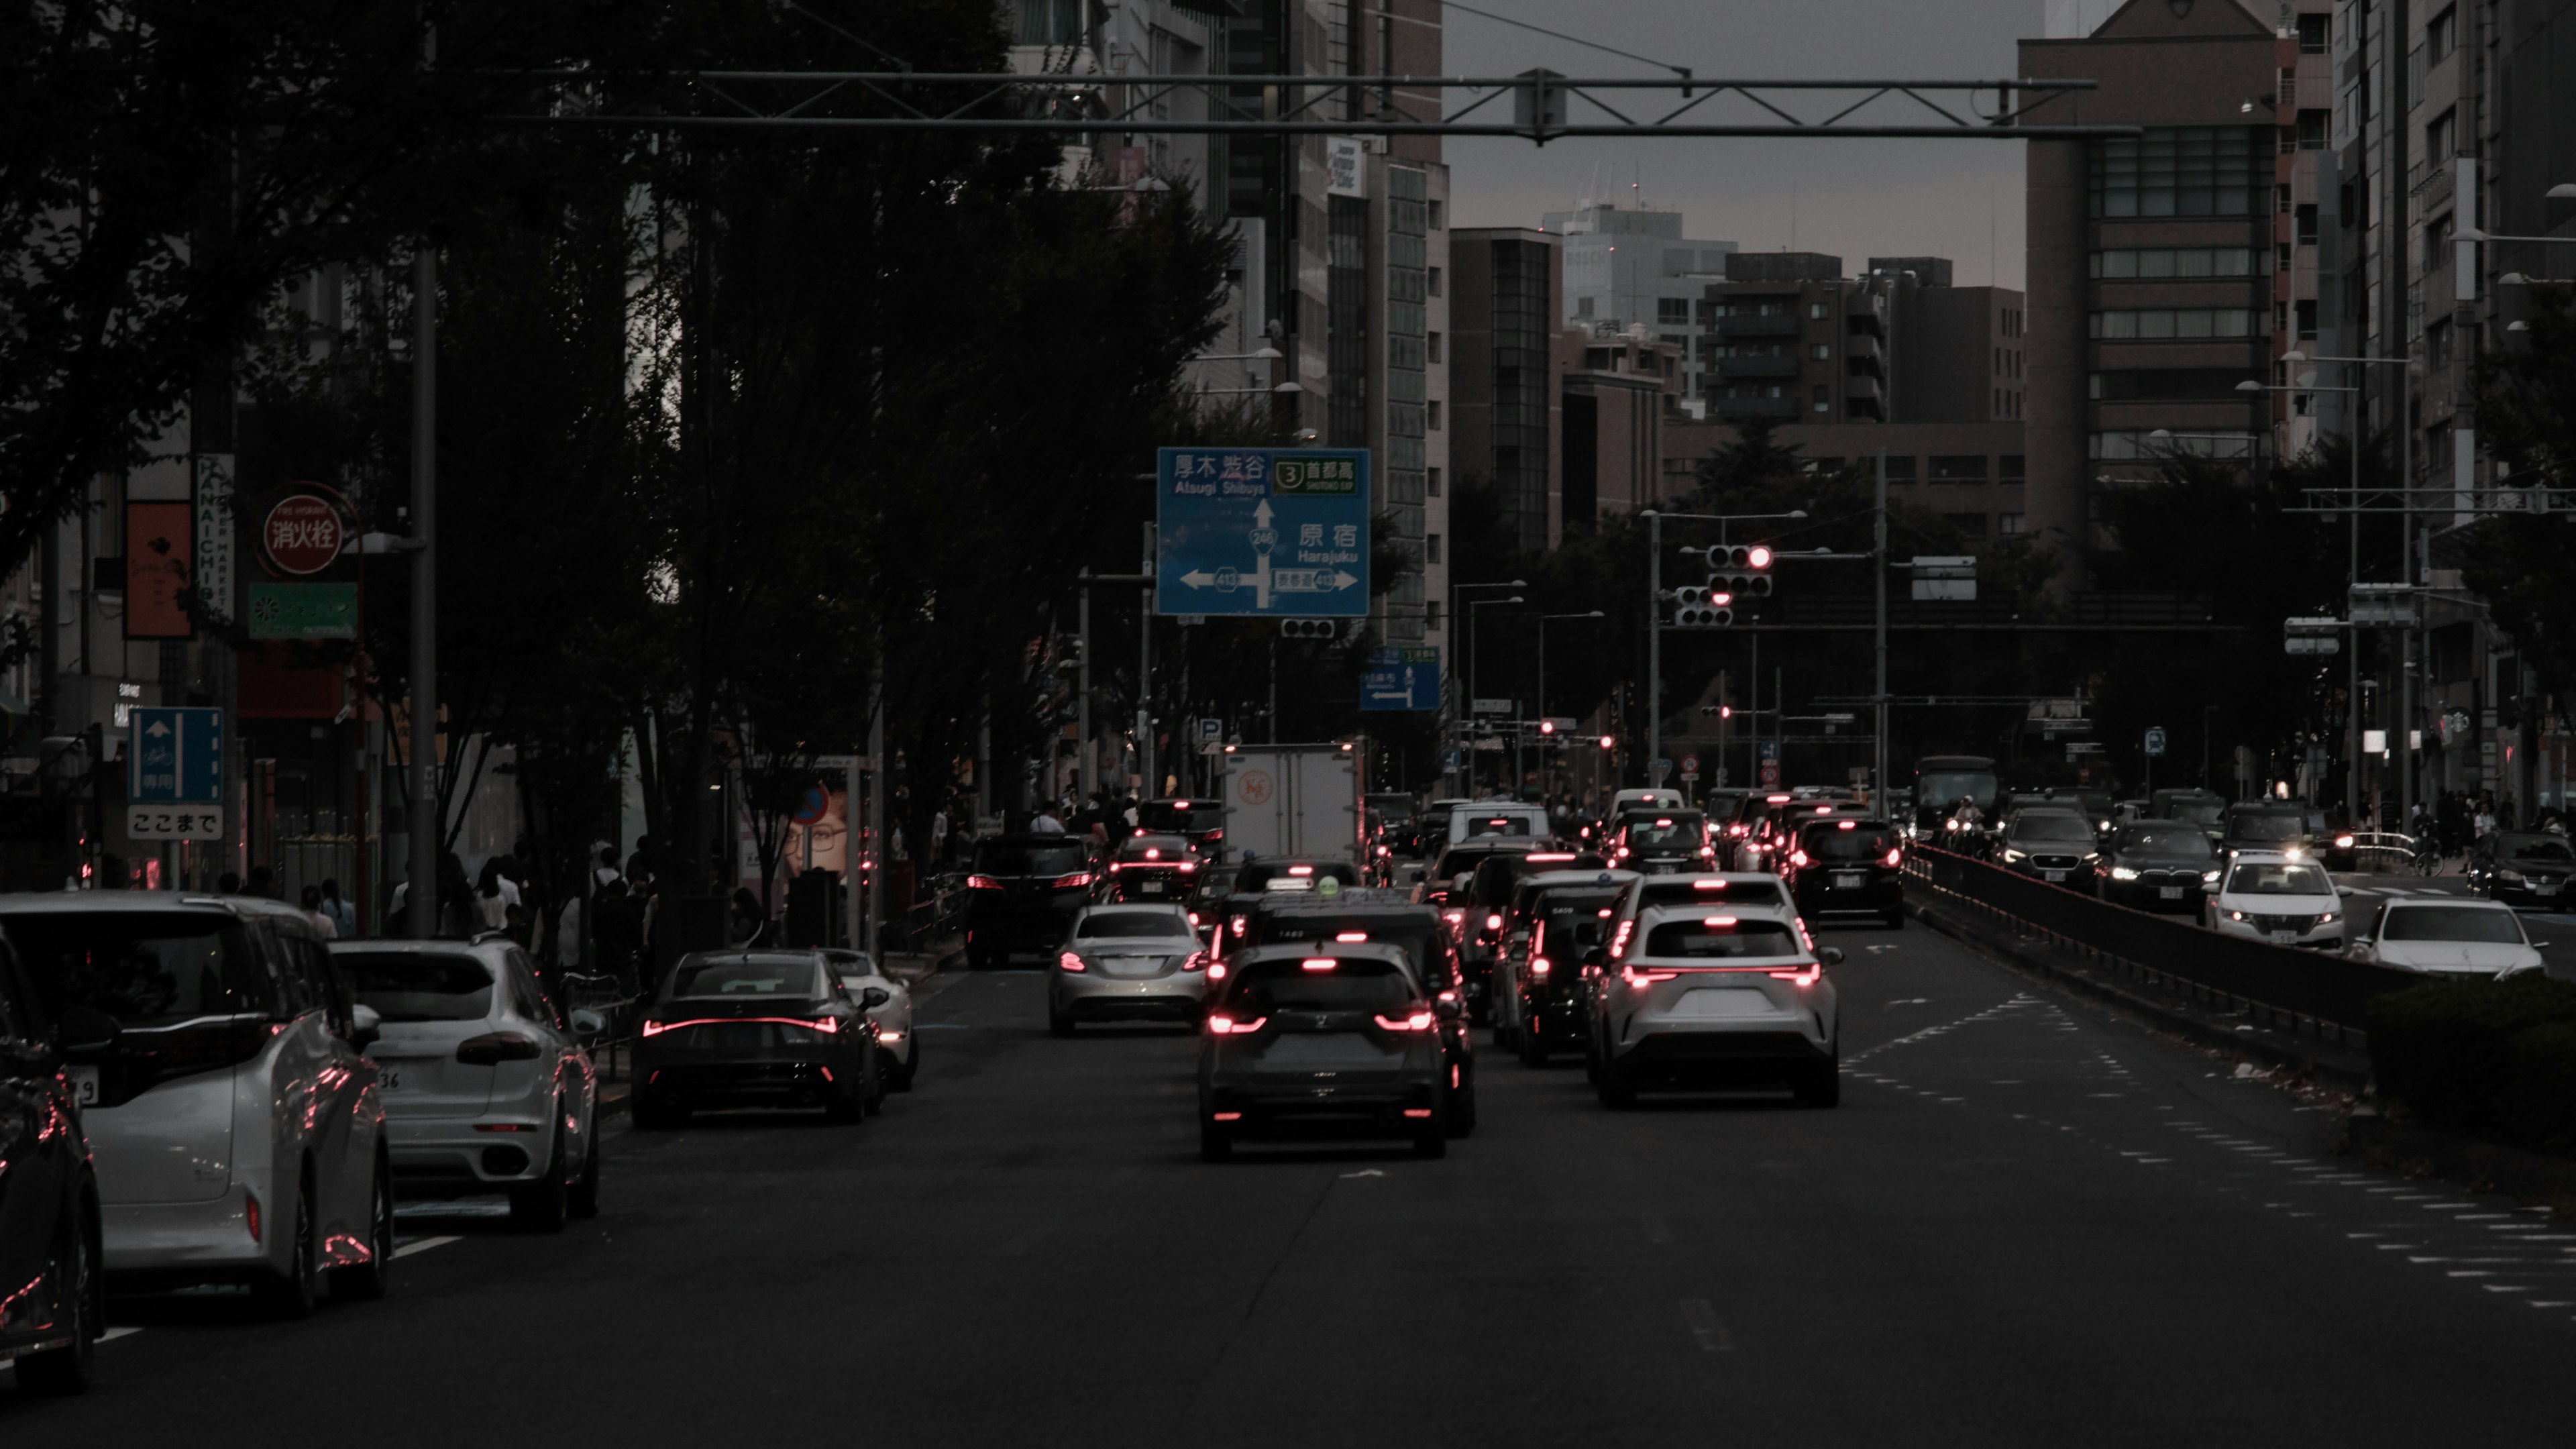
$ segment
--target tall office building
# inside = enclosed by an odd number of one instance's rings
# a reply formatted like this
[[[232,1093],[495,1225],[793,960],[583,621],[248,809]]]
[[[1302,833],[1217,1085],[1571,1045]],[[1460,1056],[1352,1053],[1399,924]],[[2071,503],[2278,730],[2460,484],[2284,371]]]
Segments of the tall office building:
[[[1564,277],[1561,322],[1620,333],[1635,323],[1649,326],[1656,338],[1677,348],[1682,361],[1683,406],[1695,416],[1700,410],[1705,361],[1701,348],[1704,284],[1725,277],[1726,259],[1739,250],[1735,242],[1686,238],[1683,214],[1589,200],[1570,210],[1544,214],[1541,229],[1561,239]]]
[[[2018,419],[2022,406],[2022,295],[2007,288],[1951,286],[1952,264],[1942,257],[1873,258],[1863,273],[1845,277],[1842,258],[1819,253],[1737,253],[1726,260],[1725,281],[1703,283],[1706,418],[1723,424],[1764,417],[1778,423],[1903,422],[1982,422]]]

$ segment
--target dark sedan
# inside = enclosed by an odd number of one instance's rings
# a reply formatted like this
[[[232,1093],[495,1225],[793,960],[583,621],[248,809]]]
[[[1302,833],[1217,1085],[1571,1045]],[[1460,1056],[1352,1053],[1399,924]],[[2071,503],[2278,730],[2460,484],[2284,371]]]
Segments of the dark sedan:
[[[14,1362],[20,1391],[48,1396],[83,1393],[90,1383],[95,1345],[105,1326],[98,1189],[71,1082],[63,1067],[56,1035],[70,1035],[78,1046],[116,1035],[117,1023],[92,1010],[68,1011],[61,1033],[49,1033],[39,1020],[37,999],[5,945],[0,945],[0,1283],[9,1295],[0,1301],[0,1363]]]
[[[1105,866],[1100,883],[1103,899],[1112,902],[1186,902],[1195,894],[1202,864],[1190,841],[1181,835],[1139,834],[1117,844]]]
[[[1618,868],[1653,874],[1714,870],[1716,853],[1710,841],[1710,827],[1707,817],[1698,810],[1668,810],[1626,815],[1611,839],[1610,861]]]
[[[2303,806],[2285,803],[2242,803],[2228,807],[2223,819],[2220,847],[2231,854],[2238,850],[2275,851],[2302,854],[2314,851],[2322,824],[2321,817]]]
[[[2059,808],[2027,808],[2017,811],[2002,831],[1998,860],[2006,869],[2048,882],[2082,888],[2088,887],[2099,863],[2098,840],[2093,821],[2075,810]]]
[[[2493,833],[2479,839],[2469,856],[2466,872],[2470,892],[2516,907],[2560,907],[2569,897],[2571,880],[2576,880],[2576,851],[2566,837],[2552,834]]]
[[[1802,918],[1819,920],[1836,916],[1869,915],[1896,929],[1903,926],[1902,842],[1891,822],[1881,820],[1843,818],[1808,822],[1799,827],[1780,871]]]
[[[2103,900],[2143,910],[2196,915],[2201,905],[2203,884],[2215,881],[2222,862],[2204,830],[2189,820],[2143,820],[2121,825],[2104,853],[2097,889]]]
[[[674,1126],[693,1110],[753,1107],[822,1108],[837,1120],[855,1121],[880,1107],[886,1089],[879,1059],[875,1024],[866,1012],[888,998],[876,987],[851,1000],[822,953],[745,951],[686,955],[669,971],[642,1017],[635,1046],[633,1120],[639,1130]]]

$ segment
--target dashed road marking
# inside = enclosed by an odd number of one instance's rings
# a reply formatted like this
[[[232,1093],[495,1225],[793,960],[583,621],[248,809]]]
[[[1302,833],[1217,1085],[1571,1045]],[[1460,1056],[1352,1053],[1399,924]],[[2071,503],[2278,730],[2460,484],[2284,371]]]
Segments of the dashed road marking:
[[[423,1238],[397,1247],[393,1255],[396,1260],[462,1240],[460,1235],[441,1235]]]
[[[1706,1299],[1688,1299],[1681,1302],[1680,1307],[1686,1323],[1702,1351],[1712,1353],[1729,1352],[1734,1347],[1731,1336]]]

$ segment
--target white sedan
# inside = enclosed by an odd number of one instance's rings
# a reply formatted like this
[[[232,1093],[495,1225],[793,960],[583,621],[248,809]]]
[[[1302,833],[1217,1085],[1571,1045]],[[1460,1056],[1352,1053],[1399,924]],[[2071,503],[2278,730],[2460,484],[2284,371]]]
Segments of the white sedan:
[[[913,1007],[907,986],[884,974],[869,952],[834,947],[824,952],[843,989],[855,1003],[870,986],[884,991],[887,999],[867,1012],[879,1027],[881,1058],[891,1063],[886,1085],[891,1092],[910,1092],[918,1070],[918,1041],[913,1018]]]
[[[2486,979],[2542,971],[2544,963],[2538,948],[2546,943],[2532,942],[2513,908],[2490,900],[2390,900],[2353,941],[2347,952],[2351,958],[2447,978]]]
[[[2203,922],[2216,932],[2279,944],[2341,950],[2346,933],[2343,899],[2321,864],[2297,852],[2240,850],[2231,859],[2218,883],[2208,887]]]

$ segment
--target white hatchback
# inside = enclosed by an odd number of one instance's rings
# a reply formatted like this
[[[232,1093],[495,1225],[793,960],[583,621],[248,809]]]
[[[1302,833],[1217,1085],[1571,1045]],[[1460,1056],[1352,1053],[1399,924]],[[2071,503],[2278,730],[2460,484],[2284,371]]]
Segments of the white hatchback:
[[[2204,925],[2220,933],[2279,944],[2341,950],[2346,936],[2344,901],[2322,864],[2300,852],[2239,850],[2230,859],[2218,883],[2205,887]]]
[[[872,987],[886,992],[885,999],[865,1010],[879,1028],[879,1049],[889,1064],[886,1085],[891,1092],[910,1092],[917,1074],[919,1048],[908,986],[884,974],[879,964],[867,952],[834,947],[823,952],[852,1002],[862,1001],[864,992]]]
[[[597,1072],[579,1037],[601,1026],[587,1010],[566,1016],[540,985],[534,965],[519,946],[497,933],[468,940],[365,939],[331,943],[331,955],[359,1002],[380,1014],[382,1035],[370,1052],[380,1066],[392,1172],[405,1197],[452,1197],[507,1194],[514,1224],[537,1231],[560,1231],[568,1217],[594,1217],[598,1203]]]
[[[377,1013],[353,1002],[323,945],[299,911],[266,899],[145,892],[91,891],[0,896],[0,920],[52,1018],[74,1011],[85,1025],[65,1055],[95,1159],[101,1202],[104,1265],[112,1283],[130,1289],[245,1281],[282,1317],[309,1314],[326,1284],[333,1295],[373,1298],[385,1293],[393,1247],[392,1197],[377,1066],[364,1053],[377,1034]]]
[[[2545,968],[2539,948],[2548,943],[2531,941],[2519,916],[2510,906],[2491,901],[2458,899],[2391,899],[2352,942],[2347,953],[2354,959],[2446,978],[2484,979],[2540,972]]]

